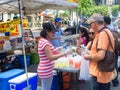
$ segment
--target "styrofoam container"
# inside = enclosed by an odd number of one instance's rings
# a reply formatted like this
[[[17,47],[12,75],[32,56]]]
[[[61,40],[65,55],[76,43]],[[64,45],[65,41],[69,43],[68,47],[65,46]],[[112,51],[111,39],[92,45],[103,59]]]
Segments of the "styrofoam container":
[[[22,53],[22,50],[14,50],[14,54],[17,55],[22,55],[23,51]]]

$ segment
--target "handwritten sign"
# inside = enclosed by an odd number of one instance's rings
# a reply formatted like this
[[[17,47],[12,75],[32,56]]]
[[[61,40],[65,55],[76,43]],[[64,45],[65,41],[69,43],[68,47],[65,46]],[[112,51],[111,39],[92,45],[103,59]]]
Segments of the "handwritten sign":
[[[19,19],[14,19],[16,20],[13,20],[5,22],[0,22],[0,33],[10,32],[10,35],[13,36],[19,35],[19,29],[18,31],[19,27],[20,21]],[[22,23],[23,23],[22,27],[23,25],[23,29],[27,29],[28,27],[28,23],[26,19],[23,19]]]

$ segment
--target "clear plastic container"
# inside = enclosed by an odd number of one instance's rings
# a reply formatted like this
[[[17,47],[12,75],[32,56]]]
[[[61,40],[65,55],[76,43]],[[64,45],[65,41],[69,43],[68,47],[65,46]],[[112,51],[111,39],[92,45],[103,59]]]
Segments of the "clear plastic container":
[[[74,59],[70,54],[68,57],[69,62],[69,66],[73,66],[73,59]]]
[[[81,64],[81,60],[82,60],[81,56],[77,55],[79,56],[75,56],[74,58],[73,67],[76,69],[80,68]]]

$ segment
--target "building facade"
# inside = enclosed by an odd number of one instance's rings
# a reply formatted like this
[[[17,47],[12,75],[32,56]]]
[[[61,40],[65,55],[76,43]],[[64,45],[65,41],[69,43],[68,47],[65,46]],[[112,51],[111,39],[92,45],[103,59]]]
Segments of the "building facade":
[[[95,2],[97,5],[101,5],[110,4],[120,4],[120,0],[95,0]]]

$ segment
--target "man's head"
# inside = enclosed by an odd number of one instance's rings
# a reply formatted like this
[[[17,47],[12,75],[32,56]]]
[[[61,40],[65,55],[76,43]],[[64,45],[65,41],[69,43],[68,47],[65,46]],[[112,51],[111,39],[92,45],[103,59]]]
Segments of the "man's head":
[[[56,26],[58,28],[61,26],[62,20],[61,18],[57,17],[57,19],[56,17],[54,21]]]
[[[83,17],[82,19],[82,23],[85,23],[87,20],[87,18]]]
[[[100,14],[96,14],[98,13],[94,14],[89,18],[90,24],[90,28],[94,30],[96,32],[102,27],[104,27],[104,20],[102,15]]]
[[[105,26],[110,24],[111,22],[111,18],[108,16],[104,16],[104,22]]]

